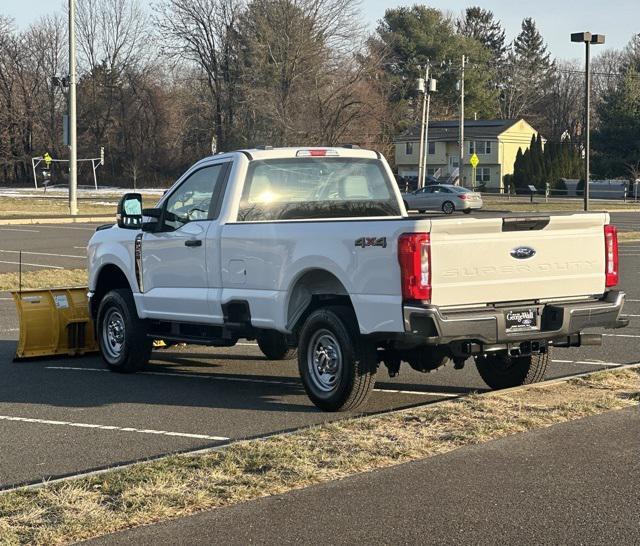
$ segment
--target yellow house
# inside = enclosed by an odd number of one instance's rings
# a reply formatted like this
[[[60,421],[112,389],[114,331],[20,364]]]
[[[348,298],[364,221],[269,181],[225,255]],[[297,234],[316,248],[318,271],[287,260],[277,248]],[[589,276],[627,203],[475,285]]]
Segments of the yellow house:
[[[524,119],[497,120],[465,120],[464,129],[464,158],[462,172],[462,185],[469,187],[484,186],[488,189],[504,191],[503,176],[513,173],[515,160],[519,147],[524,151],[529,148],[532,136],[539,133]],[[452,183],[457,178],[459,162],[459,122],[455,120],[429,122],[428,145],[426,152],[426,161],[427,175],[439,177],[443,181],[448,180]],[[420,130],[418,125],[395,139],[395,162],[399,176],[417,176],[420,139]],[[475,181],[473,181],[473,168],[469,161],[474,151],[480,161],[475,170]]]

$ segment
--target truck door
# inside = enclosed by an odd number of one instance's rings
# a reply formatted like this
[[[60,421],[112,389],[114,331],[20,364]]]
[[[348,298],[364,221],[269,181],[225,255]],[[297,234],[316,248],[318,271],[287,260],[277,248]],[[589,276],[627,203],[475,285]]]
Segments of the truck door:
[[[153,233],[145,232],[142,242],[142,274],[144,291],[143,298],[144,308],[149,318],[211,323],[221,322],[221,314],[210,306],[208,296],[210,281],[207,269],[216,265],[207,263],[207,256],[212,257],[211,246],[215,242],[208,239],[217,236],[218,215],[231,162],[227,161],[202,166],[187,174],[181,183],[163,200],[159,231]]]

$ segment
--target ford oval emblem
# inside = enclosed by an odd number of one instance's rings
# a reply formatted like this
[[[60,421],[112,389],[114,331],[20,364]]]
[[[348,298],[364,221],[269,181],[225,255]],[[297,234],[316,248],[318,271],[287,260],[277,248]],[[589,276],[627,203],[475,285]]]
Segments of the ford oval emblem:
[[[513,258],[521,260],[526,259],[532,258],[536,253],[534,249],[530,247],[523,246],[512,249],[510,253]]]

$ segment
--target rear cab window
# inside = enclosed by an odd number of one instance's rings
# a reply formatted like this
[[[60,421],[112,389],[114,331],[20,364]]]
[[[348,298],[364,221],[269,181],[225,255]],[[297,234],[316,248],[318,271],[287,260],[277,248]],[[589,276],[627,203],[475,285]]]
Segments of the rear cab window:
[[[401,211],[393,189],[393,184],[379,160],[373,159],[330,157],[298,157],[294,158],[253,160],[250,164],[244,186],[237,218],[238,222],[341,218],[401,216]]]

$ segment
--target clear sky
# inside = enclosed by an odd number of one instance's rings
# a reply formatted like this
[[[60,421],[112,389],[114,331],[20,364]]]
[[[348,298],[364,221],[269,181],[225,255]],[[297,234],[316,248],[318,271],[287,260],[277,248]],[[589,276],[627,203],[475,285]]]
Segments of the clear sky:
[[[386,9],[402,5],[408,6],[419,3],[458,14],[471,5],[479,5],[486,9],[491,9],[502,22],[510,40],[518,33],[522,19],[529,16],[534,18],[553,55],[563,59],[582,58],[582,51],[577,44],[570,43],[570,32],[589,31],[606,35],[606,44],[597,48],[598,52],[608,48],[621,48],[626,44],[634,33],[640,32],[640,0],[486,0],[469,1],[453,0],[433,0],[426,2],[417,2],[413,0],[362,0],[363,16],[373,30]],[[43,14],[61,12],[65,3],[54,0],[0,0],[0,13],[13,17],[21,27],[25,27]],[[149,0],[143,0],[145,4],[150,4]]]

